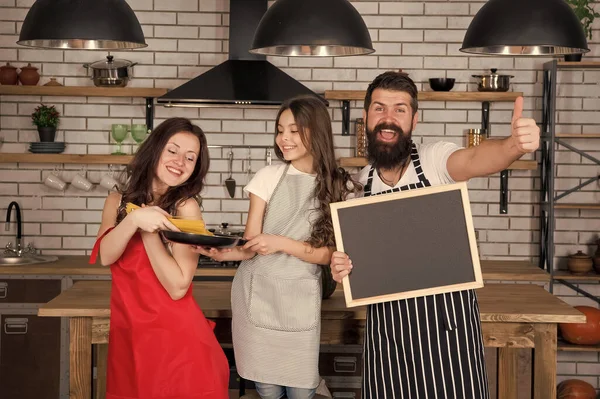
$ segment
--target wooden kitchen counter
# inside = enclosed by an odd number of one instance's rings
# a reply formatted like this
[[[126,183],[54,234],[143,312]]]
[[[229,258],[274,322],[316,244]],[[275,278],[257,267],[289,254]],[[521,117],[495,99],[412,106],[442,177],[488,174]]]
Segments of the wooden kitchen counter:
[[[89,256],[59,256],[57,261],[48,263],[25,265],[0,265],[0,276],[13,275],[21,275],[25,276],[32,275],[63,276],[70,276],[74,275],[81,276],[111,276],[110,268],[102,265],[98,263],[93,265],[89,265]],[[235,273],[236,268],[198,268],[195,273],[195,276],[216,276],[232,277]]]
[[[89,256],[60,256],[56,262],[30,265],[0,265],[0,276],[7,275],[46,275],[63,276],[78,275],[101,276],[110,276],[110,268],[98,264],[92,265],[88,264]],[[528,261],[508,261],[480,260],[484,280],[519,281],[528,281],[549,282],[549,274]],[[198,268],[194,276],[210,276],[233,277],[235,273],[236,268]]]
[[[528,322],[532,323],[585,322],[585,316],[574,308],[548,292],[543,287],[527,284],[487,284],[481,289],[476,290],[480,308],[481,320],[487,322]],[[48,303],[40,306],[39,316],[92,317],[110,317],[109,302],[111,286],[110,281],[79,281]],[[193,295],[207,318],[231,318],[230,296],[231,282],[193,282]],[[336,290],[333,295],[322,303],[322,319],[349,319],[364,320],[366,315],[366,307],[347,308],[344,301],[343,290]]]
[[[498,399],[516,397],[518,371],[517,366],[517,348],[533,348],[535,353],[533,367],[535,399],[556,398],[557,323],[574,323],[585,322],[585,316],[574,308],[548,292],[541,286],[533,284],[489,284],[477,291],[482,322],[482,330],[485,346],[499,348],[498,383]],[[91,394],[91,345],[108,343],[110,281],[80,281],[48,303],[40,306],[38,316],[70,317],[70,399],[88,399]],[[346,308],[342,290],[337,290],[330,298],[323,301],[321,337],[322,344],[361,344],[366,312],[366,307]],[[194,282],[193,287],[194,296],[207,317],[217,321],[215,332],[221,343],[230,343],[230,282]]]

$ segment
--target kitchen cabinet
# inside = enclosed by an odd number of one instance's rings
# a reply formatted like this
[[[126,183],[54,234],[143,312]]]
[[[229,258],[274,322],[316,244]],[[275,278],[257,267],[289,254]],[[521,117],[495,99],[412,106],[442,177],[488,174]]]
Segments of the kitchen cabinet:
[[[0,279],[0,304],[29,303],[46,303],[61,293],[61,280],[55,280],[21,279]]]
[[[60,386],[60,332],[61,322],[59,318],[51,319],[28,314],[2,314],[0,318],[1,329],[0,336],[0,397],[14,399],[58,399]]]
[[[61,279],[17,279],[5,278],[0,280],[0,397],[14,399],[58,399],[60,395],[61,373],[61,319],[51,320],[36,315],[38,306],[49,301],[61,292]]]

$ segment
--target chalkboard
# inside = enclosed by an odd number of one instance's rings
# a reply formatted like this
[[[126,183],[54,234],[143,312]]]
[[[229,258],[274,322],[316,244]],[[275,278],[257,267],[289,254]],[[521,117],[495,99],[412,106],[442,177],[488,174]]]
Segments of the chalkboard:
[[[483,287],[481,272],[466,183],[462,182],[452,184],[411,190],[348,200],[331,204],[332,217],[338,251],[346,252],[352,261],[353,269],[349,276],[342,280],[347,307],[350,307],[435,294]]]

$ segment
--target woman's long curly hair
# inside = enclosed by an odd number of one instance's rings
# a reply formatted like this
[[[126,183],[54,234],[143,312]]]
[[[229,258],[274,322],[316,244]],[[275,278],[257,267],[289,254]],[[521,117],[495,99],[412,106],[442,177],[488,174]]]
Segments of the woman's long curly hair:
[[[332,127],[331,119],[325,104],[318,98],[314,96],[297,96],[284,102],[278,112],[275,125],[275,137],[277,137],[280,117],[283,112],[289,109],[292,113],[302,142],[313,158],[313,171],[316,175],[316,183],[314,195],[318,202],[318,217],[311,229],[311,236],[306,242],[314,247],[335,246],[335,240],[329,203],[345,200],[350,193],[357,193],[363,188],[360,184],[354,181],[346,170],[337,166],[334,151]],[[280,160],[287,163],[279,147],[275,141],[275,153]]]
[[[122,197],[121,205],[130,202],[139,206],[143,204],[151,204],[159,207],[169,213],[173,214],[180,203],[192,198],[196,200],[203,188],[210,163],[206,137],[201,128],[193,124],[187,118],[170,118],[158,125],[140,146],[133,159],[127,166],[124,172],[126,179],[126,183],[121,191]],[[197,137],[200,143],[200,152],[194,170],[188,179],[180,185],[168,188],[166,192],[158,198],[154,198],[152,194],[152,185],[155,178],[158,164],[164,150],[171,137],[180,132],[191,133]],[[125,207],[120,207],[117,219],[118,224],[126,215]]]

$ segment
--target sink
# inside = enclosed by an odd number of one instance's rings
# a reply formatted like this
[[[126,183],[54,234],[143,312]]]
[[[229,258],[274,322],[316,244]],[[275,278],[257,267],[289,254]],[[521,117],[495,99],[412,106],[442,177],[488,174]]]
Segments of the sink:
[[[53,262],[59,259],[57,256],[29,255],[19,257],[17,256],[0,256],[0,266],[7,265],[23,265],[44,263]]]

